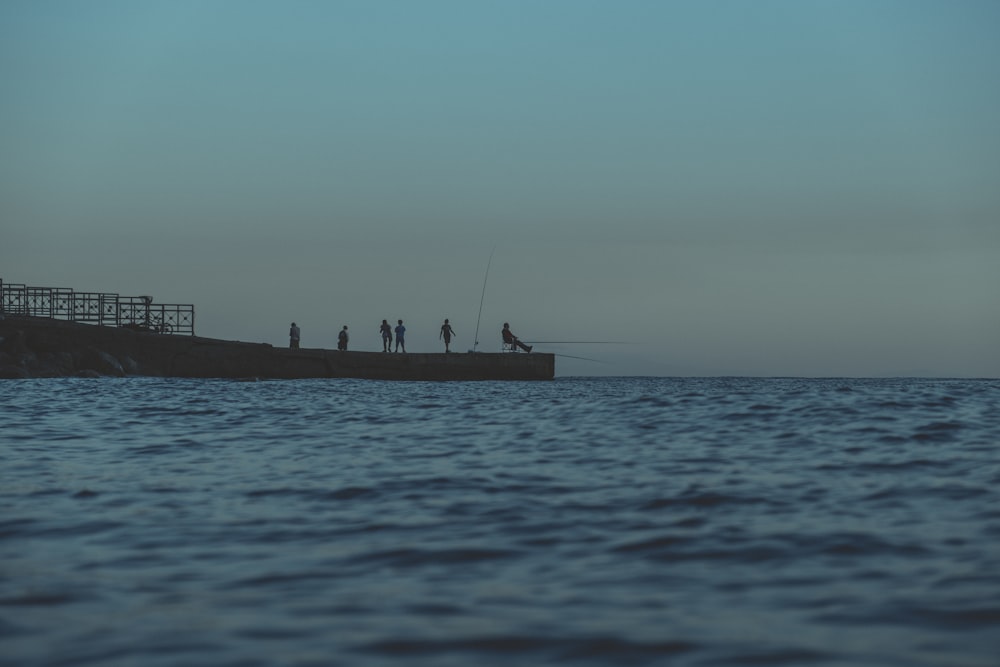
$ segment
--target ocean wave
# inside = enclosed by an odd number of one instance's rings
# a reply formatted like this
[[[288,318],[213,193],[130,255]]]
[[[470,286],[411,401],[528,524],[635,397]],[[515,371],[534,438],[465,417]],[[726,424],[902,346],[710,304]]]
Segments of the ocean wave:
[[[323,380],[268,382],[128,378],[105,383],[64,379],[0,385],[5,418],[0,460],[1,635],[7,664],[41,665],[340,664],[355,667],[537,664],[726,665],[987,665],[995,661],[1000,579],[995,566],[1000,521],[996,443],[1000,441],[1000,381],[701,378],[581,378],[542,383],[401,383]]]

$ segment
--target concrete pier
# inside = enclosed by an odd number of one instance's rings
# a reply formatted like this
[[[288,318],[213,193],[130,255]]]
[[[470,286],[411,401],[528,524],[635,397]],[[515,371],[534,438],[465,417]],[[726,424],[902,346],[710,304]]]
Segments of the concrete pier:
[[[292,379],[311,378],[347,378],[397,380],[551,380],[554,376],[554,355],[543,353],[397,353],[277,348],[269,345],[190,336],[172,336],[124,328],[76,323],[36,317],[8,317],[0,322],[0,378],[58,377],[63,376],[126,376],[130,375],[172,377]]]

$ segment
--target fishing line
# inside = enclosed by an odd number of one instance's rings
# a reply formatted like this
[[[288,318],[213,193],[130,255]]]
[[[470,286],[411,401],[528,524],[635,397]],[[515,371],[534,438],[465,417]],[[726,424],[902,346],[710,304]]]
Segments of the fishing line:
[[[562,357],[576,359],[581,360],[585,360],[593,362],[605,364],[610,362],[595,359],[577,356],[561,354],[549,353],[554,355],[553,356]]]
[[[536,344],[629,344],[628,342],[620,341],[524,341],[525,343]]]

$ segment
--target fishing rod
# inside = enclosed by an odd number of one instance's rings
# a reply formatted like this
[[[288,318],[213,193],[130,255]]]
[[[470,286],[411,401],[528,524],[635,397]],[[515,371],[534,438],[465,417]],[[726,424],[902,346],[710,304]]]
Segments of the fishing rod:
[[[475,352],[478,345],[478,335],[481,317],[489,271],[493,255],[495,251],[496,247],[494,246],[491,252],[485,274],[484,279],[478,316],[474,339],[474,346],[472,351]]]

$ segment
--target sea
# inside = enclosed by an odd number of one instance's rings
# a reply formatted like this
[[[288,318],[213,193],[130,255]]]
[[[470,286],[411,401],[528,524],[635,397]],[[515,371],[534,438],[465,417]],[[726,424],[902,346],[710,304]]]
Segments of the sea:
[[[548,382],[403,382],[348,380],[252,381],[143,378],[0,380],[0,664],[7,666],[447,666],[578,665],[995,667],[1000,664],[1000,380],[567,377]]]

